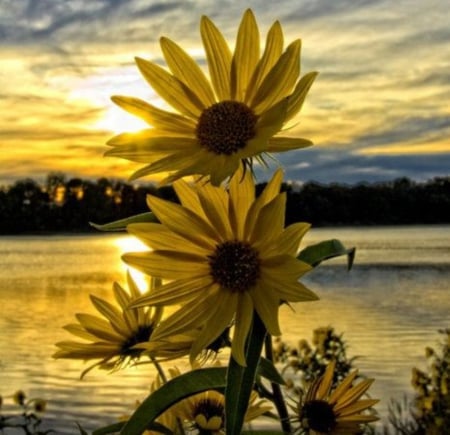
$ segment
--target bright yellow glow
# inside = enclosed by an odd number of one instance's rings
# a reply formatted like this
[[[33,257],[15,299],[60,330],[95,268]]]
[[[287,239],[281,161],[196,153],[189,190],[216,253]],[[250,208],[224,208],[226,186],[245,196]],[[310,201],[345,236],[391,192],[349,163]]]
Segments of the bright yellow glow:
[[[422,154],[445,153],[450,152],[450,143],[428,143],[426,144],[404,144],[388,145],[380,147],[375,147],[367,148],[359,152],[359,154],[366,155],[380,155],[387,154],[385,155],[400,154]]]
[[[151,249],[136,238],[132,236],[125,236],[114,240],[114,244],[118,247],[121,254],[129,252],[137,252],[148,251]],[[126,265],[125,263],[121,262],[120,265],[125,274],[128,269],[134,281],[143,293],[147,291],[148,287],[149,279],[144,274],[137,270]]]
[[[125,113],[116,106],[111,106],[106,109],[104,116],[95,123],[92,127],[95,129],[110,131],[115,134],[123,132],[131,132],[140,130],[146,128],[151,127],[141,119]]]

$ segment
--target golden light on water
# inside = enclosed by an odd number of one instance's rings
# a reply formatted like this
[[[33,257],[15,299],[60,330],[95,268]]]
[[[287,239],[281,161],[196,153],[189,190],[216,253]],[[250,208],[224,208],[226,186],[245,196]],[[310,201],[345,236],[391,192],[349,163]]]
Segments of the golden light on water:
[[[113,240],[113,244],[118,248],[120,255],[121,255],[127,252],[138,252],[147,251],[151,249],[138,239],[132,236],[125,236]],[[124,274],[129,271],[133,279],[138,286],[142,293],[146,292],[148,288],[148,277],[139,271],[129,266],[122,261],[120,261],[120,268]]]

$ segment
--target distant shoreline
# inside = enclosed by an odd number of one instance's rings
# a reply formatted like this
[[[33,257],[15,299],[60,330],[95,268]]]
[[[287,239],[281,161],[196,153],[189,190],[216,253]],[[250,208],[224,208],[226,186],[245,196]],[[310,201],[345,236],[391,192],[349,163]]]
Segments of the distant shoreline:
[[[11,233],[0,233],[0,238],[14,237],[45,236],[53,237],[58,236],[65,236],[63,237],[72,236],[77,237],[77,236],[122,235],[127,235],[127,231],[100,231],[93,229],[95,230],[83,231],[51,231]],[[341,229],[347,229],[356,228],[360,229],[365,228],[371,229],[380,228],[401,228],[424,227],[441,227],[450,229],[450,222],[445,223],[422,223],[400,224],[342,224],[320,225],[313,225],[311,230],[340,228]]]

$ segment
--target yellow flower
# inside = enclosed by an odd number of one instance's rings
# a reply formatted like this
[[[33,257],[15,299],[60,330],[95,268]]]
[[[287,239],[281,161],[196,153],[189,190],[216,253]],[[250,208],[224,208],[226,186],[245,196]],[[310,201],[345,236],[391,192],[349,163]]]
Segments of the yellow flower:
[[[214,390],[207,391],[191,396],[178,403],[175,411],[176,415],[190,427],[197,430],[202,434],[215,434],[223,432],[224,426],[225,399],[224,395]],[[260,400],[256,392],[252,391],[246,413],[244,417],[244,422],[249,422],[259,417],[273,408],[266,400]]]
[[[307,393],[304,400],[298,405],[298,419],[302,428],[308,430],[311,435],[333,435],[340,434],[345,435],[360,434],[360,425],[378,420],[377,416],[361,413],[376,404],[380,400],[370,399],[359,400],[366,392],[374,381],[373,379],[364,380],[353,386],[352,384],[357,375],[357,370],[347,376],[335,389],[331,391],[335,367],[335,360],[328,365],[324,375],[312,384]]]
[[[305,223],[297,223],[284,228],[286,194],[279,192],[283,174],[278,170],[259,197],[255,199],[255,185],[250,173],[241,169],[231,179],[229,190],[209,184],[190,185],[180,179],[173,185],[180,200],[181,206],[149,195],[147,200],[150,207],[161,223],[130,224],[127,230],[152,248],[151,252],[129,253],[123,256],[124,261],[147,274],[171,281],[135,301],[133,307],[183,304],[181,308],[161,323],[151,338],[157,340],[201,327],[202,331],[193,343],[190,356],[192,361],[234,321],[234,331],[232,343],[232,355],[241,365],[245,364],[244,347],[255,309],[271,335],[281,335],[278,320],[278,309],[282,301],[297,302],[317,299],[316,295],[297,280],[312,267],[296,258],[300,241],[310,225]]]
[[[193,59],[173,41],[163,37],[160,41],[163,54],[170,72],[156,64],[140,58],[136,58],[137,65],[145,79],[160,96],[179,113],[165,111],[137,98],[116,95],[111,99],[123,109],[145,120],[152,127],[135,133],[123,133],[112,138],[107,144],[114,147],[105,154],[148,164],[131,175],[133,179],[147,175],[165,172],[169,174],[163,182],[169,182],[182,177],[195,174],[209,177],[213,184],[217,185],[236,171],[241,161],[251,169],[253,157],[264,163],[264,154],[306,147],[313,144],[309,140],[290,137],[274,137],[300,110],[317,73],[313,72],[306,74],[299,81],[301,40],[295,40],[283,52],[283,34],[279,21],[274,23],[268,33],[264,51],[260,54],[260,36],[253,12],[248,9],[244,14],[238,31],[235,51],[231,52],[223,36],[210,19],[204,16],[201,20],[200,29],[207,60],[211,83]]]
[[[172,360],[189,354],[193,344],[201,332],[203,328],[198,328],[179,334],[169,336],[159,340],[152,337],[150,341],[137,344],[135,347],[144,350],[143,354],[147,354],[159,360]],[[217,355],[223,348],[231,346],[229,334],[230,327],[227,327],[214,341],[207,345],[205,349],[198,355],[196,360],[192,362],[195,367],[199,367],[209,361],[214,361]]]
[[[91,360],[100,360],[84,371],[81,378],[90,370],[97,366],[103,369],[117,369],[125,364],[138,359],[143,351],[134,347],[138,343],[148,341],[152,333],[162,316],[162,308],[156,307],[128,309],[129,305],[141,295],[140,291],[128,273],[127,278],[130,294],[117,283],[114,283],[113,290],[115,298],[120,308],[98,297],[91,295],[91,300],[96,309],[102,314],[103,318],[89,314],[81,313],[75,314],[79,323],[66,325],[64,328],[72,334],[86,341],[83,342],[73,341],[63,341],[55,344],[60,349],[52,356],[56,358]],[[154,279],[151,286],[155,285]]]

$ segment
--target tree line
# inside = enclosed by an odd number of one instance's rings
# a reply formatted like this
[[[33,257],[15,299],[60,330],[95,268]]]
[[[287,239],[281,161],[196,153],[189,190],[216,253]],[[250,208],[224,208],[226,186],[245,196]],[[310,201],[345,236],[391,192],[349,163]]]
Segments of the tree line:
[[[95,181],[78,178],[67,179],[65,175],[60,173],[50,173],[45,182],[41,184],[29,178],[19,180],[9,186],[0,187],[0,234],[40,233],[45,232],[95,232],[88,222],[103,224],[148,211],[145,195],[150,194],[177,202],[177,198],[171,186],[158,187],[152,184],[144,185],[134,185],[118,180],[102,178]],[[405,177],[385,182],[350,185],[333,183],[325,185],[314,182],[309,182],[302,184],[283,184],[282,188],[287,194],[286,224],[301,221],[309,222],[316,226],[351,225],[394,225],[450,223],[450,177],[441,177],[422,182],[415,182]],[[263,189],[265,183],[259,183],[257,187],[257,193]]]

